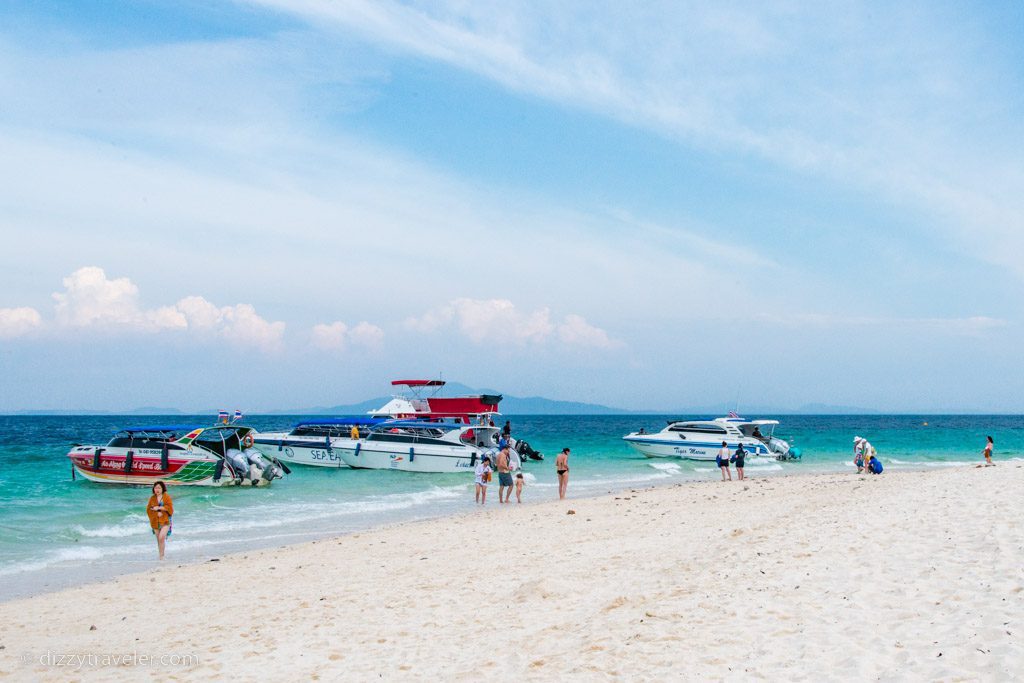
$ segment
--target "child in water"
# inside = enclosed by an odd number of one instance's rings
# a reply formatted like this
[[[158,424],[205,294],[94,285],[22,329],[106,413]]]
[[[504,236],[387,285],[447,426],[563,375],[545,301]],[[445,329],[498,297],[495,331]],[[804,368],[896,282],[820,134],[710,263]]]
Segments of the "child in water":
[[[521,495],[524,485],[524,477],[522,473],[517,473],[515,480],[515,494],[517,499],[517,503],[521,503]]]

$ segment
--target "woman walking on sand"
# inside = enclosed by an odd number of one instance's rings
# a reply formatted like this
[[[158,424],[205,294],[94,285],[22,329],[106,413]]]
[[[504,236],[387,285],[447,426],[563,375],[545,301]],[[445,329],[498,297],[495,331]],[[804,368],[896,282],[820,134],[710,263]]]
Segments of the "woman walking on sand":
[[[564,499],[566,494],[569,472],[568,460],[570,453],[570,448],[563,448],[562,452],[557,456],[555,464],[558,478],[559,498]]]
[[[717,462],[722,474],[722,481],[731,480],[731,473],[729,468],[730,458],[730,453],[726,441],[722,441],[722,446],[716,458]]]
[[[992,436],[986,436],[987,442],[983,454],[985,458],[986,462],[986,466],[992,466],[995,464],[992,460],[992,455],[994,447],[994,442]]]
[[[152,493],[147,505],[147,514],[154,534],[157,540],[159,556],[160,560],[164,560],[166,539],[172,531],[173,500],[167,492],[167,487],[163,481],[158,481],[153,484]]]

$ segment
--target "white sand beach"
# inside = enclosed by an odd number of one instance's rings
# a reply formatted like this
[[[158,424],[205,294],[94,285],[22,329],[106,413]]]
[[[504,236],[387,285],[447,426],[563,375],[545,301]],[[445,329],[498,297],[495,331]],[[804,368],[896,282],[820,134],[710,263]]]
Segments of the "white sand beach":
[[[55,665],[61,656],[93,654],[196,655],[197,665],[149,664],[144,672],[166,680],[443,679],[555,680],[705,678],[737,680],[1007,680],[1024,676],[1024,466],[1005,462],[994,468],[965,467],[929,472],[792,476],[727,483],[704,482],[583,499],[470,511],[460,516],[403,525],[279,549],[224,556],[219,561],[176,567],[172,539],[169,565],[153,571],[0,605],[0,674],[18,679],[131,679],[141,675],[138,666]]]

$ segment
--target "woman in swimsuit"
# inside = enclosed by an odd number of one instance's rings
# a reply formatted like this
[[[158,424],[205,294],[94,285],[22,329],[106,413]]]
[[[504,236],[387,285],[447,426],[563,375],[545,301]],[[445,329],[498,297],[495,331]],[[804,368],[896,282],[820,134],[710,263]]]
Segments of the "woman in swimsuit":
[[[983,454],[985,458],[987,467],[995,464],[992,461],[992,455],[994,446],[994,442],[992,436],[987,436],[987,442]]]
[[[555,464],[558,477],[559,493],[559,498],[564,499],[566,494],[569,468],[568,463],[568,459],[570,452],[570,448],[563,448],[562,452],[557,456]]]
[[[160,561],[164,559],[166,538],[172,533],[171,523],[173,512],[173,502],[163,481],[158,481],[153,484],[152,493],[147,505],[147,514],[154,534],[157,540]]]

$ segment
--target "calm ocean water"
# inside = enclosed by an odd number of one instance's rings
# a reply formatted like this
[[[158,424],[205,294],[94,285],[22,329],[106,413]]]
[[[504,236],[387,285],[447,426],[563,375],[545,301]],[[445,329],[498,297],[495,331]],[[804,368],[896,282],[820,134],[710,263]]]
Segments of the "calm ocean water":
[[[65,454],[72,443],[105,443],[118,428],[142,424],[211,422],[210,416],[178,417],[103,416],[0,417],[0,600],[155,566],[156,551],[144,512],[149,490],[73,481]],[[380,524],[440,516],[473,509],[472,475],[434,475],[293,466],[291,476],[260,489],[181,487],[174,489],[176,516],[168,553],[171,562],[201,559],[232,551],[277,545],[363,529]],[[979,463],[986,433],[995,437],[997,461],[1021,457],[1024,422],[1019,416],[783,416],[777,434],[803,449],[803,461],[748,466],[749,476],[825,471],[849,471],[853,435],[869,437],[888,469],[919,469]],[[514,433],[548,456],[544,462],[528,462],[524,502],[557,498],[553,457],[564,445],[572,448],[570,496],[581,496],[690,479],[715,479],[720,476],[713,464],[674,460],[650,460],[635,453],[619,437],[637,429],[660,430],[668,416],[513,416]],[[253,416],[244,423],[266,432],[290,427],[301,416]]]

